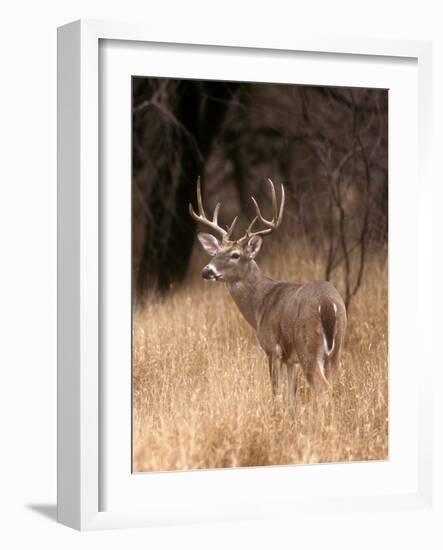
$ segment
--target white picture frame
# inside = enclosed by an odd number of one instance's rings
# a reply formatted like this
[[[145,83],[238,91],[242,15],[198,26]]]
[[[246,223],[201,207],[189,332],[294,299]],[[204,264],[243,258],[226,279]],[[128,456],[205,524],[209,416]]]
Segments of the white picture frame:
[[[144,506],[113,503],[112,510],[103,510],[100,485],[103,481],[103,450],[107,448],[102,441],[101,373],[99,344],[101,327],[100,302],[103,297],[100,287],[101,245],[99,214],[102,208],[99,181],[100,140],[99,115],[100,41],[124,41],[128,44],[173,44],[177,47],[193,44],[210,57],[209,47],[227,48],[230,54],[256,50],[283,56],[288,52],[328,53],[334,56],[389,58],[393,62],[412,59],[417,67],[418,93],[418,189],[419,208],[416,239],[420,269],[417,275],[416,318],[431,318],[431,290],[425,283],[430,274],[432,256],[430,216],[432,189],[429,165],[431,134],[431,47],[429,43],[304,35],[288,38],[265,37],[257,39],[212,37],[179,35],[163,36],[151,28],[134,24],[94,21],[78,21],[60,28],[58,35],[58,232],[58,518],[61,523],[82,530],[138,526],[168,525],[208,521],[289,517],[294,513],[326,513],[331,507],[343,513],[357,509],[366,512],[414,509],[433,514],[433,486],[431,422],[432,414],[431,375],[437,383],[429,331],[421,330],[417,342],[409,344],[420,350],[421,365],[413,387],[416,393],[417,457],[412,467],[417,471],[412,483],[385,493],[352,494],[351,480],[346,496],[331,489],[327,496],[314,489],[312,498],[304,497],[302,501],[282,493],[280,502],[277,493],[268,499],[265,488],[263,496],[249,498],[247,507],[242,503],[236,505],[236,495],[219,500],[208,495],[206,501],[187,507],[184,501],[174,506],[152,504]],[[172,486],[182,483],[188,492],[199,479],[209,484],[219,475],[214,472],[185,472],[156,478],[157,490],[171,491]],[[244,483],[249,476],[255,486],[261,469],[254,469],[252,474],[237,469],[235,483]],[[336,467],[323,467],[323,478],[338,475]],[[290,469],[280,468],[276,474],[285,485]],[[320,479],[316,473],[313,483],[318,485]],[[194,73],[200,73],[198,63]]]

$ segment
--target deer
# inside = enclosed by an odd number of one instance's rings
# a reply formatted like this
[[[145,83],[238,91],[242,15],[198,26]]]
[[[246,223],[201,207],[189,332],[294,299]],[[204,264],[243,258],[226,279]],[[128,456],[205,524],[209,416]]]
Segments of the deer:
[[[194,220],[210,229],[218,238],[210,233],[198,233],[197,237],[204,251],[211,256],[211,261],[203,267],[201,274],[204,279],[215,282],[223,282],[241,314],[250,326],[255,330],[258,342],[268,359],[269,374],[273,397],[281,402],[284,365],[287,369],[288,407],[290,414],[294,415],[298,373],[300,368],[308,382],[316,390],[329,390],[337,372],[347,324],[347,314],[343,300],[336,288],[329,281],[317,281],[302,283],[274,280],[263,273],[257,264],[256,259],[262,247],[264,237],[270,235],[281,225],[285,203],[285,189],[281,183],[280,206],[273,180],[268,179],[271,193],[272,219],[268,220],[263,215],[255,198],[251,197],[255,210],[255,216],[240,239],[234,239],[233,234],[238,216],[225,229],[219,225],[218,219],[221,203],[217,203],[211,220],[207,217],[203,205],[200,177],[197,181],[197,213],[189,203],[189,212]],[[258,221],[263,226],[254,231]]]

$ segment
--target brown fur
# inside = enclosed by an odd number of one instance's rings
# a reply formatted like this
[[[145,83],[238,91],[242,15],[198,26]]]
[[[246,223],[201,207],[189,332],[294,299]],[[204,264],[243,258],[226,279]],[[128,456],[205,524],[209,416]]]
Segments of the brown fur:
[[[235,303],[246,320],[256,331],[258,340],[268,359],[271,382],[274,394],[278,396],[281,391],[282,375],[281,370],[286,364],[291,382],[288,388],[289,406],[292,412],[295,406],[296,374],[300,365],[309,383],[319,388],[328,385],[339,363],[340,353],[346,328],[346,311],[342,298],[331,283],[318,281],[302,284],[273,280],[262,273],[254,259],[260,248],[261,243],[251,242],[241,245],[237,242],[219,247],[212,260],[203,270],[212,270],[220,276],[217,280],[224,281]],[[233,260],[230,256],[234,250],[240,253],[240,258]],[[326,346],[323,336],[323,332],[326,339]]]
[[[256,215],[241,239],[231,240],[237,217],[226,231],[217,224],[220,203],[216,206],[212,219],[207,218],[203,208],[200,180],[198,180],[197,189],[198,214],[190,207],[191,216],[221,235],[221,242],[211,234],[199,233],[198,238],[203,247],[213,258],[209,264],[203,268],[202,275],[205,279],[225,282],[241,313],[256,331],[259,342],[268,357],[269,370],[274,395],[281,396],[282,368],[286,363],[288,374],[288,400],[290,411],[294,410],[298,366],[302,368],[309,382],[317,387],[324,385],[329,386],[329,378],[339,362],[340,351],[346,327],[346,309],[339,294],[330,282],[313,282],[302,285],[283,281],[275,281],[263,275],[255,261],[263,242],[262,235],[268,235],[280,226],[282,219],[286,192],[281,184],[281,198],[279,207],[273,182],[269,180],[271,190],[273,215],[271,221],[264,218],[255,199],[251,197],[256,209]],[[251,232],[257,219],[266,227],[258,231]]]

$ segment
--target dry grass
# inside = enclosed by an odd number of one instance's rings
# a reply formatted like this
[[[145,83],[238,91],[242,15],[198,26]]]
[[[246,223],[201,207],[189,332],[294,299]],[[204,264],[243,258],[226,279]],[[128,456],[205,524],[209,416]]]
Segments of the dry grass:
[[[302,375],[299,383],[295,417],[291,418],[283,407],[277,407],[272,399],[266,359],[256,341],[254,333],[240,315],[223,284],[204,283],[195,268],[204,265],[204,258],[195,259],[187,283],[163,301],[151,300],[143,309],[137,308],[134,321],[133,410],[133,467],[135,472],[173,470],[385,459],[388,453],[387,354],[387,276],[385,262],[378,257],[372,257],[367,266],[364,285],[352,303],[341,368],[329,399],[320,398],[309,388]],[[294,253],[288,263],[277,251],[261,264],[264,271],[274,277],[300,281],[321,278],[321,262],[313,260],[302,263]]]

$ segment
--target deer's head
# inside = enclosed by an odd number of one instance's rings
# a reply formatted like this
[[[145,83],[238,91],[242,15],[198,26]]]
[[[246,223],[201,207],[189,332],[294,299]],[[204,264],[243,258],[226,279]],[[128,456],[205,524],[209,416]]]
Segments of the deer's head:
[[[256,215],[250,224],[245,233],[240,239],[236,240],[231,239],[237,220],[237,216],[225,231],[218,223],[218,216],[221,204],[219,202],[215,208],[212,220],[208,219],[203,208],[200,179],[197,180],[197,193],[198,215],[190,203],[189,207],[190,213],[194,219],[210,228],[218,235],[219,239],[208,233],[199,233],[198,238],[203,248],[213,258],[202,270],[203,278],[214,281],[221,281],[231,283],[241,280],[247,272],[250,262],[254,260],[260,251],[264,236],[269,234],[279,227],[282,220],[285,200],[285,194],[283,185],[281,185],[281,196],[280,207],[278,207],[275,188],[272,180],[268,180],[271,188],[273,217],[270,221],[264,218],[254,197],[251,197],[256,210]],[[257,231],[253,231],[253,227],[258,220],[266,227]]]

